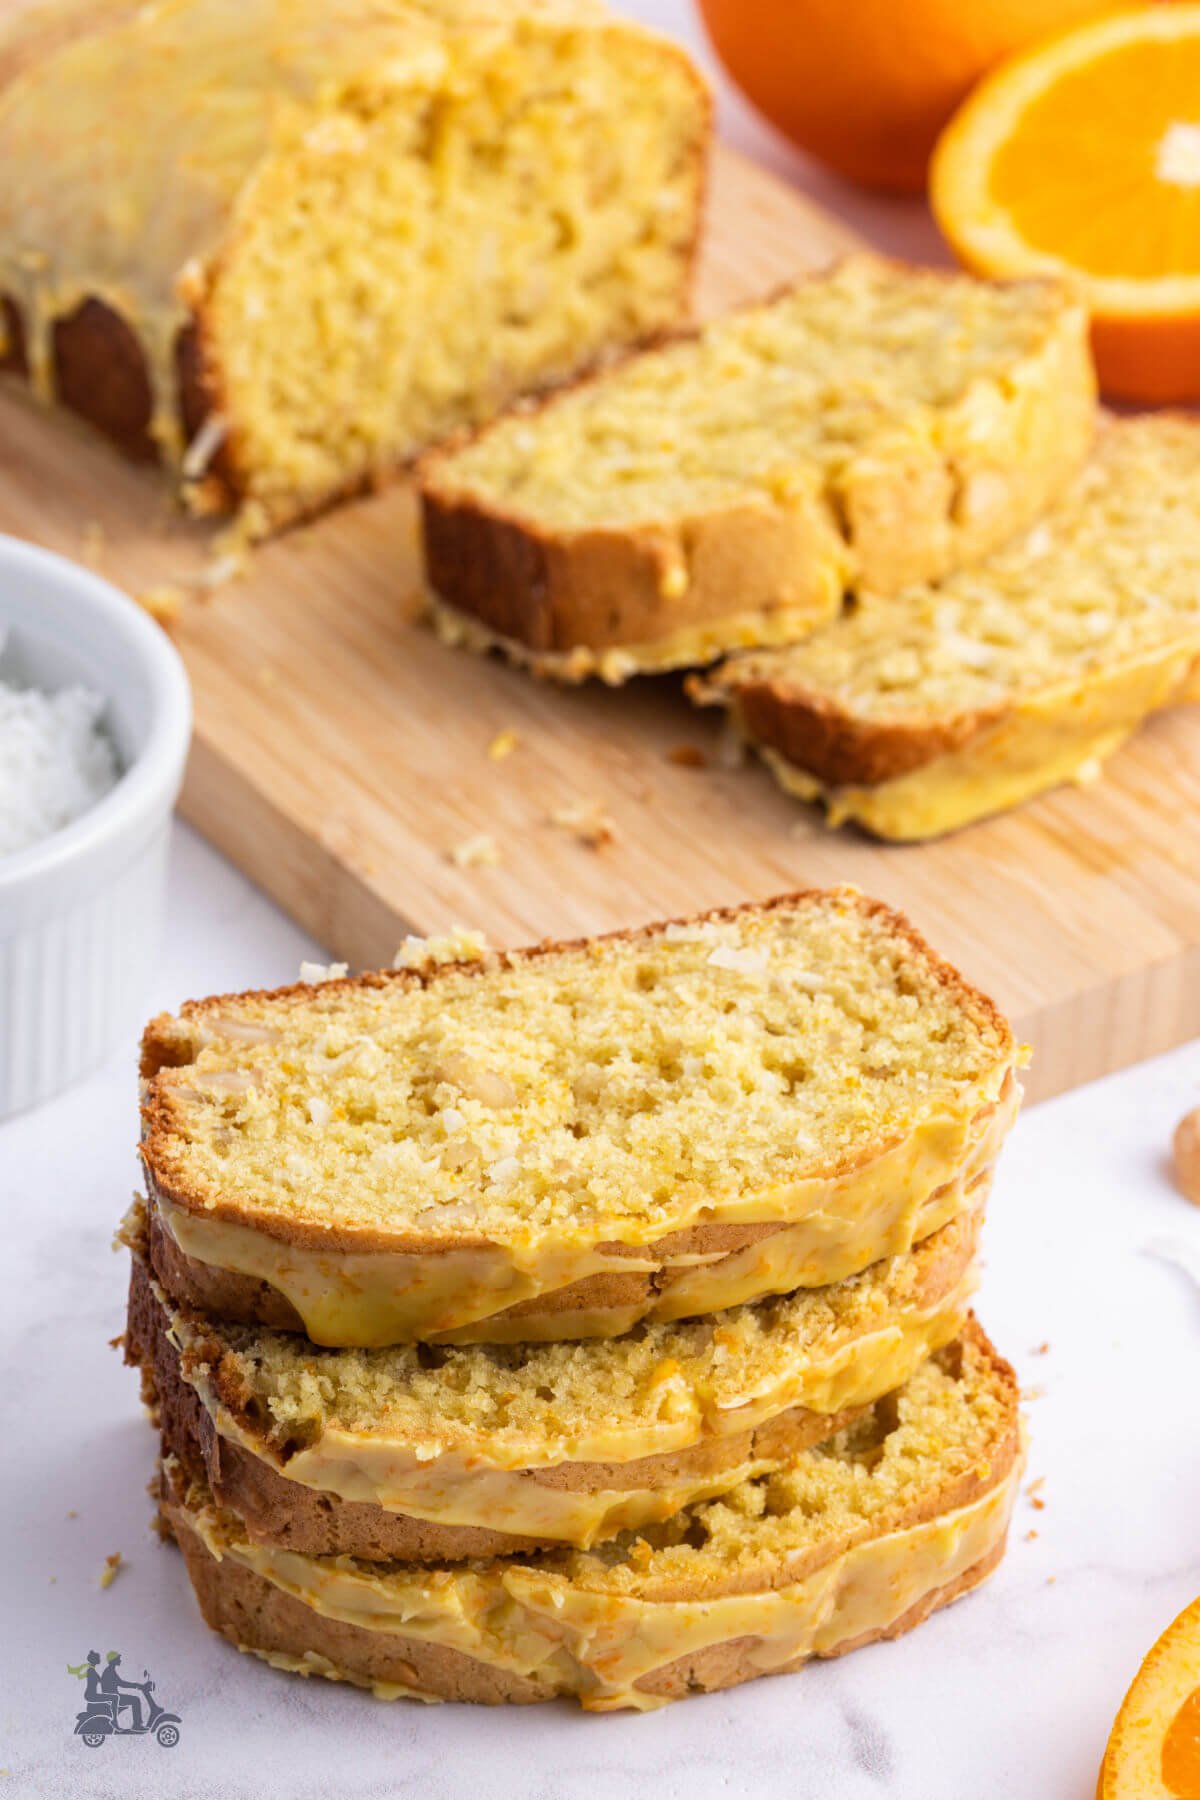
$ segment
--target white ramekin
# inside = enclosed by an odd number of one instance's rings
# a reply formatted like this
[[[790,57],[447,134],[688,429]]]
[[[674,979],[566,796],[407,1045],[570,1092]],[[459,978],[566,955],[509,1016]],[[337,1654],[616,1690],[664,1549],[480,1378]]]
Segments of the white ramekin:
[[[51,691],[71,682],[81,682],[106,698],[104,721],[122,761],[121,779],[97,805],[61,831],[15,855],[0,858],[0,1119],[45,1099],[85,1074],[137,1022],[163,924],[169,820],[182,778],[191,728],[191,697],[182,661],[162,630],[125,594],[63,558],[0,534],[0,676]]]

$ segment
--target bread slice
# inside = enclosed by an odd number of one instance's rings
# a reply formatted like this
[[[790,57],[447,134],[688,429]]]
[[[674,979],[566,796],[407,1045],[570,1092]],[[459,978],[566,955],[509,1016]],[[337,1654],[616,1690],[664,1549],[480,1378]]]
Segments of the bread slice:
[[[832,822],[854,821],[882,838],[907,840],[931,837],[1017,803],[1063,781],[1091,779],[1107,756],[1155,709],[1200,696],[1200,423],[1181,416],[1149,415],[1105,423],[1093,457],[1067,497],[1026,536],[936,587],[912,588],[892,602],[864,595],[857,609],[794,649],[732,659],[692,692],[727,705],[737,725],[789,791],[825,804]]]
[[[304,1329],[316,1343],[353,1347],[417,1340],[613,1336],[644,1318],[681,1318],[802,1286],[822,1286],[905,1249],[978,1201],[1016,1103],[1016,1048],[1006,1021],[895,913],[851,889],[801,894],[593,940],[192,1003],[151,1023],[143,1039],[143,1159],[151,1197],[150,1252],[156,1275],[169,1294],[216,1316]]]
[[[836,613],[848,585],[888,592],[970,562],[1032,521],[1081,463],[1092,438],[1094,388],[1084,316],[1078,302],[1051,281],[1004,286],[855,256],[760,305],[746,308],[487,428],[470,443],[429,456],[419,470],[425,567],[437,621],[450,641],[496,648],[546,674],[573,681],[595,673],[614,683],[638,672],[701,664],[730,649],[793,642]]]
[[[0,365],[26,376],[38,397],[70,406],[140,459],[162,457],[191,504],[206,510],[237,505],[255,531],[282,524],[367,484],[453,428],[488,417],[513,396],[559,380],[683,317],[701,210],[711,110],[705,84],[680,48],[586,0],[424,0],[418,5],[375,5],[372,0],[154,0],[143,6],[60,0],[54,8],[29,7],[0,40]]]
[[[973,1324],[960,1339],[933,1357],[908,1382],[831,1439],[799,1453],[786,1468],[592,1552],[569,1551],[435,1569],[300,1555],[251,1542],[240,1522],[168,1458],[162,1510],[183,1551],[205,1620],[229,1640],[279,1666],[371,1686],[378,1695],[497,1702],[576,1696],[588,1710],[647,1709],[684,1694],[724,1687],[901,1633],[984,1577],[999,1561],[1022,1466],[1016,1381]]]
[[[961,1332],[976,1279],[977,1214],[961,1217],[912,1251],[838,1284],[684,1323],[649,1326],[619,1339],[511,1348],[320,1350],[291,1334],[217,1323],[170,1303],[135,1250],[124,1356],[143,1373],[143,1393],[160,1426],[164,1452],[204,1477],[217,1503],[238,1513],[251,1540],[310,1554],[348,1554],[368,1560],[449,1561],[565,1543],[584,1548],[773,1471],[908,1378],[919,1364]]]

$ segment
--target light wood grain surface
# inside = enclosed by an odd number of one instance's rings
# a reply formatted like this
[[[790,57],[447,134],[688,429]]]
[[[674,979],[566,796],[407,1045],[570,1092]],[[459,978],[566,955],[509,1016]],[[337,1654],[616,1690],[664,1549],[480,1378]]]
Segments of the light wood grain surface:
[[[1200,1033],[1200,708],[1159,718],[1111,763],[1106,780],[1085,790],[1070,789],[930,847],[883,847],[825,828],[817,814],[786,800],[759,766],[716,767],[717,719],[688,707],[675,680],[561,692],[500,665],[444,649],[417,619],[417,566],[412,499],[400,484],[258,551],[243,578],[185,606],[177,637],[195,686],[196,732],[182,807],[186,815],[331,949],[356,966],[388,963],[403,934],[472,923],[499,944],[604,929],[814,883],[850,881],[904,908],[942,950],[999,999],[1035,1050],[1029,1093],[1044,1097]],[[203,565],[210,532],[171,517],[154,473],[129,468],[70,423],[40,414],[9,386],[0,398],[0,527],[80,557],[132,592],[193,577]],[[697,306],[711,312],[823,262],[851,242],[845,229],[771,177],[724,151],[718,158]],[[596,805],[612,820],[613,842],[591,849],[551,818],[563,809]],[[495,840],[496,866],[458,868],[449,853],[482,833]],[[507,729],[520,741],[506,761],[489,760],[489,742]],[[684,744],[702,751],[710,766],[692,770],[669,759]]]

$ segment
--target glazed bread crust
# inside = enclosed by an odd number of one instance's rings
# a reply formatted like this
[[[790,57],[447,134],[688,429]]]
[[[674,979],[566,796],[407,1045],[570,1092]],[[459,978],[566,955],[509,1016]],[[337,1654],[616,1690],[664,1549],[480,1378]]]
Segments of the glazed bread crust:
[[[784,1241],[787,1226],[701,1227],[637,1249],[638,1260],[671,1255],[681,1259],[678,1267],[665,1260],[651,1273],[604,1273],[565,1283],[464,1325],[437,1331],[429,1325],[398,1340],[413,1336],[432,1344],[548,1342],[617,1335],[650,1320],[681,1318],[761,1299],[802,1284],[822,1286],[816,1271],[783,1256],[777,1268],[769,1258],[770,1240]],[[224,1321],[304,1333],[307,1321],[273,1282],[191,1257],[177,1246],[152,1199],[147,1218],[147,1258],[156,1278],[174,1300]],[[843,1279],[883,1256],[903,1254],[949,1223],[984,1205],[992,1177],[989,1166],[973,1170],[969,1179],[936,1190],[915,1218],[897,1220],[864,1258],[845,1251],[832,1279]],[[1012,1080],[988,1116],[997,1122],[996,1139],[1002,1135],[1016,1103]],[[687,1259],[693,1257],[705,1264],[702,1290]],[[605,1244],[605,1255],[635,1254],[616,1244]],[[754,1268],[754,1251],[765,1246],[768,1252]],[[429,1256],[454,1254],[437,1248]]]
[[[160,450],[151,433],[153,398],[144,353],[133,330],[110,305],[91,297],[54,323],[52,350],[56,402],[113,441],[129,460],[145,463],[159,460]],[[213,398],[206,378],[198,333],[194,327],[183,327],[176,342],[175,377],[183,436],[190,442],[213,407]],[[0,370],[28,381],[30,373],[23,316],[12,299],[0,295]],[[214,454],[207,473],[211,498],[228,506],[235,500],[224,446]]]
[[[681,1318],[798,1287],[822,1286],[905,1250],[977,1200],[1016,1104],[1016,1051],[1004,1020],[897,916],[854,892],[788,896],[778,901],[569,945],[188,1004],[176,1018],[153,1021],[143,1041],[143,1158],[151,1201],[150,1256],[158,1279],[172,1296],[214,1314],[295,1329],[329,1345],[615,1335],[643,1318]],[[878,1020],[859,1053],[867,1069],[832,1083],[822,1052],[844,1021]],[[351,1033],[371,1077],[349,1089],[337,1072],[327,1101],[311,1085],[325,1080],[332,1059],[319,1048]],[[757,1083],[753,1150],[746,1104],[723,1093],[739,1032],[746,1079]],[[584,1007],[594,1049],[580,1046],[585,1014],[563,1034],[559,993]],[[373,1119],[362,1131],[338,1118],[359,1092]],[[392,1173],[424,1141],[419,1184]],[[677,1024],[675,979],[702,997]],[[681,1029],[719,1063],[670,1047]],[[279,1188],[276,1157],[285,1152],[296,1198]],[[632,1074],[606,1077],[603,1061],[618,1054]],[[782,1094],[775,1063],[802,1071]],[[782,1037],[764,1027],[762,1007],[780,1012]]]
[[[205,1616],[216,1630],[284,1667],[372,1685],[383,1696],[523,1701],[573,1693],[591,1710],[652,1704],[701,1686],[728,1684],[906,1629],[941,1601],[968,1587],[998,1560],[1023,1458],[1015,1379],[973,1322],[960,1339],[826,1444],[799,1453],[788,1469],[598,1553],[554,1552],[524,1564],[519,1558],[439,1570],[320,1561],[253,1547],[236,1515],[214,1508],[211,1493],[171,1456],[163,1464],[163,1511],[182,1548]]]
[[[346,1555],[367,1561],[438,1564],[519,1554],[554,1546],[555,1540],[472,1526],[447,1525],[309,1489],[289,1480],[260,1457],[222,1437],[194,1388],[184,1380],[162,1332],[155,1337],[149,1365],[135,1330],[132,1296],[126,1358],[137,1362],[143,1372],[143,1397],[160,1427],[163,1457],[174,1457],[190,1477],[206,1482],[219,1506],[239,1515],[251,1540],[308,1555]],[[821,1415],[797,1408],[754,1433],[755,1443],[731,1443],[731,1452],[745,1451],[782,1464],[799,1451],[840,1430],[860,1414],[862,1408],[848,1408],[837,1414]],[[628,1479],[649,1483],[701,1477],[700,1456],[639,1459],[635,1466],[574,1465],[565,1471],[582,1480]],[[564,1470],[531,1472],[533,1479]]]
[[[858,370],[890,306],[864,297],[880,287],[902,313],[908,284],[914,289],[912,339],[898,355],[935,358],[938,338],[976,330],[954,319],[955,294],[983,295],[968,279],[856,258],[690,334],[682,334],[430,454],[418,469],[425,569],[437,623],[448,640],[476,650],[497,649],[543,674],[570,681],[596,675],[615,683],[634,673],[704,663],[725,651],[794,642],[837,613],[845,588],[891,593],[970,562],[1032,521],[1083,460],[1091,439],[1094,387],[1083,317],[1076,304],[1043,282],[1028,284],[1029,307],[1042,317],[1042,335],[1007,351],[1013,361],[961,374],[963,389],[931,400],[879,391],[880,374]],[[744,421],[755,422],[784,374],[812,383],[804,358],[819,360],[823,373],[800,413],[827,418],[832,450],[806,425],[793,447],[786,423],[775,430],[774,466],[737,482],[678,478],[630,512],[628,467],[653,461],[659,436],[678,441],[680,465],[703,471],[707,439],[720,441],[728,390],[744,391]],[[827,305],[827,292],[839,296],[843,337],[827,337],[828,320],[792,350],[799,363],[789,371],[774,343],[761,368],[726,370],[713,349],[754,322]],[[716,363],[695,406],[714,408],[714,419],[677,417],[674,394],[689,348]],[[572,512],[568,498],[579,469],[607,454],[614,462],[607,516],[602,493],[585,492]],[[631,414],[626,454],[615,456],[611,445],[631,388],[646,415]],[[662,394],[651,408],[635,390],[662,363]],[[848,420],[860,398],[856,384],[872,393],[871,421]]]
[[[279,1668],[307,1676],[316,1675],[374,1689],[379,1695],[486,1705],[527,1704],[557,1698],[558,1689],[534,1678],[483,1663],[456,1649],[390,1633],[370,1631],[320,1614],[244,1565],[214,1558],[191,1526],[186,1511],[167,1502],[162,1516],[180,1548],[203,1620],[217,1634]],[[765,1674],[756,1657],[760,1640],[747,1635],[676,1659],[642,1680],[641,1693],[662,1702],[736,1686]],[[815,1654],[823,1661],[875,1642],[898,1638],[981,1583],[999,1566],[1006,1546],[1000,1542],[965,1573],[928,1592],[889,1625],[854,1636]],[[769,1673],[794,1674],[810,1658],[803,1654]]]
[[[321,1419],[296,1414],[293,1396],[302,1380],[337,1384],[341,1357],[291,1340],[225,1332],[202,1314],[170,1310],[135,1246],[125,1341],[125,1359],[142,1370],[144,1397],[159,1422],[164,1450],[207,1481],[217,1501],[241,1516],[252,1539],[311,1553],[426,1562],[505,1554],[545,1541],[592,1542],[738,1483],[749,1465],[764,1471],[837,1430],[961,1330],[980,1222],[978,1215],[950,1224],[902,1262],[866,1272],[843,1296],[814,1294],[815,1316],[788,1304],[765,1311],[753,1328],[795,1345],[785,1369],[740,1337],[738,1313],[719,1315],[712,1326],[720,1366],[689,1329],[660,1331],[654,1342],[650,1392],[659,1379],[697,1382],[706,1400],[685,1434],[680,1422],[685,1395],[662,1413],[653,1430],[626,1398],[629,1380],[646,1381],[642,1360],[620,1340],[590,1347],[587,1379],[572,1370],[569,1397],[551,1356],[504,1356],[493,1368],[454,1350],[442,1352],[445,1380],[456,1395],[465,1381],[491,1380],[489,1391],[531,1392],[543,1382],[559,1393],[541,1428],[569,1434],[576,1444],[596,1437],[615,1450],[631,1440],[635,1452],[659,1435],[670,1447],[605,1462],[561,1453],[557,1443],[535,1439],[541,1414],[534,1408],[525,1468],[477,1427],[444,1419],[444,1395],[428,1393],[420,1417],[381,1418],[375,1397],[383,1383],[414,1383],[394,1357],[377,1351],[355,1357],[345,1376],[360,1397]],[[447,1452],[456,1472],[440,1486],[415,1485],[429,1511],[413,1518],[396,1506],[343,1497],[347,1407],[375,1403],[365,1419],[352,1413],[351,1445],[376,1437],[385,1454],[410,1452],[415,1433],[427,1471]],[[286,1426],[273,1417],[257,1366],[264,1357],[283,1361],[291,1409]],[[485,1519],[513,1501],[528,1516],[562,1523],[545,1537],[486,1528]],[[599,1496],[597,1507],[546,1506],[542,1489]],[[823,1335],[806,1337],[804,1354],[817,1360],[807,1389],[796,1333],[811,1315]],[[822,1408],[786,1403],[797,1388],[807,1396],[825,1393]],[[856,1333],[873,1334],[854,1362]],[[450,1523],[432,1516],[440,1506],[458,1514]],[[329,1436],[329,1462],[313,1464]]]

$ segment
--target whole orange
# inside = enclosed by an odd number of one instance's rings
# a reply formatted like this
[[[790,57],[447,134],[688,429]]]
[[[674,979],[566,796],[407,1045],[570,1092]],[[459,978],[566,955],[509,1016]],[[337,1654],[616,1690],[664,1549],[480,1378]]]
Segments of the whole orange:
[[[889,191],[919,191],[924,184],[929,156],[939,131],[977,79],[1007,55],[1084,20],[1129,7],[1129,0],[698,0],[709,36],[728,73],[747,98],[797,145],[852,179]]]

